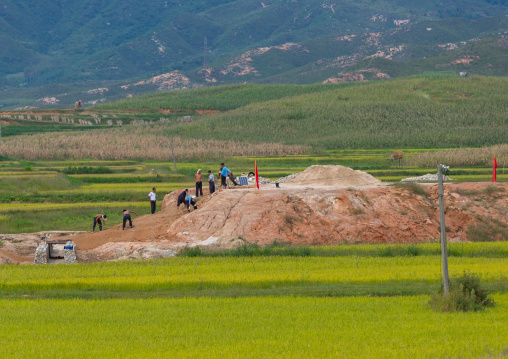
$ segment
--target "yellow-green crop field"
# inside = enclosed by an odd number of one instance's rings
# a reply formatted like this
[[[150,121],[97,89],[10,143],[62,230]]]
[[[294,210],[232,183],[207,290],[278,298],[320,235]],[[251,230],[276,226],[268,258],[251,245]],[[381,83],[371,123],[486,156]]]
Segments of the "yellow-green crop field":
[[[141,206],[146,205],[146,203],[136,202],[103,202],[99,204],[95,203],[39,203],[33,204],[29,203],[23,204],[2,204],[0,207],[0,213],[25,212],[57,210],[81,209],[108,208],[124,207]]]
[[[381,258],[373,257],[262,257],[232,257],[176,258],[160,262],[155,269],[155,263],[133,265],[129,263],[109,266],[105,264],[97,265],[79,265],[67,266],[64,271],[57,266],[13,269],[7,268],[1,275],[0,289],[11,291],[20,289],[33,291],[63,289],[68,290],[156,291],[206,287],[219,289],[236,287],[259,288],[305,284],[374,283],[405,281],[431,282],[438,283],[440,278],[440,256],[430,256]],[[464,258],[451,257],[449,261],[450,271],[454,273],[473,272],[481,275],[485,281],[504,281],[508,272],[508,258]]]
[[[2,325],[0,329],[0,356],[4,358],[57,357],[88,358],[276,358],[457,358],[502,357],[507,348],[508,294],[494,296],[498,305],[484,313],[441,314],[433,312],[426,306],[427,296],[416,296],[385,298],[362,297],[344,298],[281,297],[207,298],[180,298],[84,300],[80,299],[14,300],[0,300],[2,311]]]
[[[418,256],[402,255],[405,246],[370,245],[321,247],[309,256],[176,257],[145,261],[128,261],[70,265],[0,266],[0,358],[56,357],[133,357],[232,358],[286,357],[359,358],[500,358],[505,356],[508,345],[507,327],[508,317],[508,242],[451,244],[450,271],[453,278],[465,272],[481,274],[482,283],[493,292],[495,306],[479,312],[461,313],[437,313],[428,306],[429,295],[439,288],[441,266],[438,243],[417,245]],[[392,257],[379,257],[390,247],[397,254]],[[283,252],[288,248],[280,247],[277,251]]]

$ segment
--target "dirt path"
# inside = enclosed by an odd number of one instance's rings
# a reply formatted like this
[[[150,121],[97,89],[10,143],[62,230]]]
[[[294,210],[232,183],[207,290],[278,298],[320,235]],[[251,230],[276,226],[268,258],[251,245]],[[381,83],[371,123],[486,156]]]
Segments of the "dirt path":
[[[14,253],[0,248],[0,264],[19,263],[26,263],[33,262],[34,260],[33,256],[31,257],[27,257],[18,255]]]
[[[79,249],[85,251],[97,248],[107,243],[114,242],[159,242],[165,239],[168,227],[180,218],[188,213],[183,204],[178,209],[176,206],[176,198],[181,191],[175,191],[168,195],[163,204],[163,210],[159,211],[152,215],[150,214],[137,217],[132,214],[133,222],[133,228],[129,228],[128,221],[126,224],[126,229],[122,231],[122,223],[114,225],[102,231],[92,232],[87,232],[71,237]],[[198,198],[198,207],[202,206],[210,200],[210,196],[207,191],[204,191],[204,196]],[[57,238],[69,238],[65,236],[58,236]]]

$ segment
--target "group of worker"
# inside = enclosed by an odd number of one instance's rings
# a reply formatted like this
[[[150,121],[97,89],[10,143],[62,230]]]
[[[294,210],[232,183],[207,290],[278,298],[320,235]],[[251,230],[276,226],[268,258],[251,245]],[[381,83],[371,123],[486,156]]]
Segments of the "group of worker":
[[[197,208],[196,201],[199,196],[203,196],[203,179],[202,170],[198,168],[198,170],[194,177],[195,185],[195,195],[189,194],[189,190],[187,189],[180,193],[177,199],[177,208],[179,208],[180,204],[185,204],[187,210],[190,212],[191,205],[196,211]],[[221,184],[222,188],[228,187],[228,180],[235,185],[238,185],[235,180],[231,171],[226,167],[224,163],[221,163],[221,170],[217,172],[221,179]],[[208,170],[208,177],[209,193],[212,194],[215,192],[216,186],[216,180],[214,175],[211,170]]]
[[[103,225],[105,229],[106,227],[107,214],[98,214],[94,216],[93,225],[93,233],[98,224],[99,231],[102,231]],[[135,211],[131,210],[123,209],[123,225],[122,230],[125,230],[126,224],[128,220],[130,228],[133,228],[131,213],[138,215]],[[151,209],[151,214],[154,214],[156,209],[156,188],[154,187],[148,195],[150,201]]]
[[[221,168],[218,172],[218,176],[220,176],[221,180],[221,184],[222,188],[226,188],[228,185],[228,180],[236,186],[238,184],[235,180],[231,171],[226,167],[224,163],[221,163]],[[196,197],[203,196],[202,186],[203,184],[203,179],[202,170],[198,169],[197,173],[195,174],[194,179],[196,187]],[[208,177],[209,191],[211,195],[215,192],[216,184],[215,176],[210,169],[208,172]]]
[[[99,230],[102,231],[103,225],[105,229],[106,227],[107,214],[98,214],[94,217],[93,228],[93,232],[95,232],[95,229],[97,225],[99,226]],[[135,211],[131,210],[124,209],[123,212],[123,226],[122,230],[125,230],[126,223],[128,220],[130,228],[133,228],[131,213],[135,214],[136,216],[138,215]]]
[[[177,208],[179,208],[180,204],[184,204],[189,213],[191,205],[195,210],[198,208],[196,202],[197,197],[203,196],[202,184],[203,180],[202,170],[200,168],[195,175],[194,178],[196,185],[195,195],[190,195],[188,189],[186,189],[181,193],[179,195],[177,199]],[[221,168],[218,174],[221,179],[221,185],[224,189],[228,187],[230,182],[237,186],[238,184],[235,180],[231,171],[226,167],[224,163],[221,163]],[[106,214],[98,214],[94,217],[93,226],[93,233],[97,225],[99,226],[99,230],[102,231],[103,225],[106,229],[105,221],[108,219]],[[123,225],[122,229],[124,230],[128,221],[131,229],[133,227],[131,213],[138,215],[135,211],[124,209],[123,212]],[[216,187],[216,182],[215,177],[211,170],[208,170],[208,181],[210,194],[214,194]],[[155,214],[156,204],[156,189],[155,186],[148,195],[151,207],[151,214]]]

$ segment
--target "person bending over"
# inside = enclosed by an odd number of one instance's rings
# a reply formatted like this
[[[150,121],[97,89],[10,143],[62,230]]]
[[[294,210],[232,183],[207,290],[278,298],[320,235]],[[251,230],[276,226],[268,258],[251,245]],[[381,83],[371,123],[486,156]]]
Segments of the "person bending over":
[[[185,198],[186,209],[187,207],[188,212],[190,212],[190,206],[192,205],[195,211],[196,209],[197,211],[197,206],[195,200],[196,200],[196,196],[194,195],[190,195]]]
[[[133,228],[132,221],[132,219],[130,213],[134,213],[137,217],[138,215],[135,211],[124,209],[123,212],[123,231],[125,228],[126,222],[129,221],[130,228]]]
[[[227,183],[226,179],[229,178],[236,187],[238,184],[234,179],[231,171],[226,167],[224,163],[221,163],[221,184],[223,188],[226,188],[227,187]]]
[[[105,222],[107,218],[107,216],[108,215],[98,214],[94,217],[93,226],[93,232],[95,232],[96,225],[98,224],[99,226],[99,230],[102,231],[102,227],[104,223],[104,227],[106,228]]]
[[[188,189],[185,189],[184,191],[179,194],[177,201],[177,208],[179,208],[179,205],[183,203],[185,203],[185,198],[187,197]]]

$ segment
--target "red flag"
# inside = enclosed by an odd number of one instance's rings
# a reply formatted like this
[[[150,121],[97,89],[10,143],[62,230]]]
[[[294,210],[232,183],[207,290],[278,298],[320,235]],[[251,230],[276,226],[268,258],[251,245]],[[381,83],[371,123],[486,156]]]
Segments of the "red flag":
[[[497,178],[497,170],[496,170],[498,166],[497,165],[496,157],[494,155],[493,171],[493,177],[492,182],[496,182]]]
[[[255,172],[256,186],[259,191],[259,178],[257,164],[256,159],[255,161]]]

